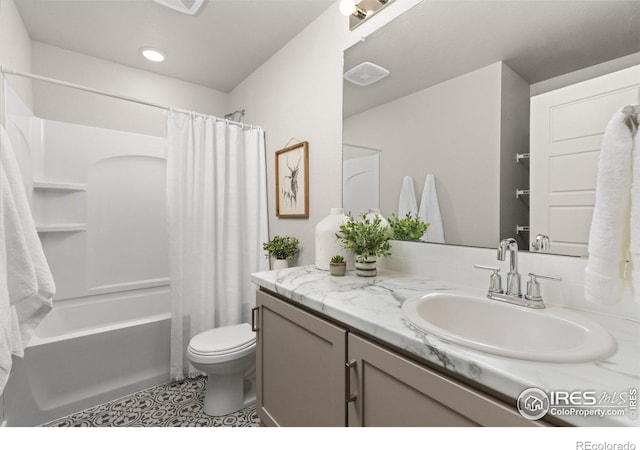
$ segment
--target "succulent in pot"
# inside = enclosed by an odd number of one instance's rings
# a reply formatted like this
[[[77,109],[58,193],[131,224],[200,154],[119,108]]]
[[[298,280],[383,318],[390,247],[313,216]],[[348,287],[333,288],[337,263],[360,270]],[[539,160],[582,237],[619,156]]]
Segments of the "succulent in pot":
[[[330,263],[330,271],[331,275],[338,276],[344,276],[346,272],[346,262],[342,255],[336,255],[331,258]]]

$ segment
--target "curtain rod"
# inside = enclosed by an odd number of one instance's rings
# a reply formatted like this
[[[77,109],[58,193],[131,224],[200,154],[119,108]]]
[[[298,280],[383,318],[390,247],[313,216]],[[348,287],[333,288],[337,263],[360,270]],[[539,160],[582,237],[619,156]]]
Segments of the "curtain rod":
[[[151,102],[146,101],[132,97],[115,94],[85,86],[38,75],[30,73],[13,70],[0,67],[0,74],[17,76],[45,82],[92,93],[104,96],[122,100],[165,110],[189,114],[195,114],[206,115],[182,109],[167,106]],[[221,118],[214,116],[210,116],[216,120],[243,127],[261,128],[253,125]]]
[[[345,146],[362,149],[367,150],[369,150],[381,153],[382,151],[382,149],[381,149],[370,147],[360,145],[352,144],[347,143],[343,142],[343,146]]]

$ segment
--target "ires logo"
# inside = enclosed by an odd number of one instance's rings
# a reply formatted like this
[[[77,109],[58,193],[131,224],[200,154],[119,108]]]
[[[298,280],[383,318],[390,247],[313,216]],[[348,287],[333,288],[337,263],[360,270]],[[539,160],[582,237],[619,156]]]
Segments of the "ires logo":
[[[546,391],[536,388],[527,388],[518,396],[517,407],[521,415],[530,420],[537,420],[543,417],[548,413],[555,416],[596,416],[600,417],[629,415],[631,419],[637,418],[637,389],[633,388],[626,391],[614,392],[597,392],[592,390],[560,391]]]
[[[548,394],[552,406],[594,406],[598,404],[598,397],[595,391],[576,391],[572,392],[560,391],[556,392],[552,391]]]

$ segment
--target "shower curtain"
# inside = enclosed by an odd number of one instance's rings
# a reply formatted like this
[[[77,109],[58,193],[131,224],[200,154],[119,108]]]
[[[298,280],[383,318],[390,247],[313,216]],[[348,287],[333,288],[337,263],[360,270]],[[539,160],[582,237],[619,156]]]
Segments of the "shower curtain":
[[[241,323],[249,320],[251,307],[255,304],[255,289],[250,280],[250,273],[268,269],[268,262],[262,253],[262,242],[268,241],[268,225],[264,133],[262,129],[248,129],[208,116],[171,111],[168,117],[167,184],[172,318],[171,341],[171,377],[177,380],[198,374],[185,357],[190,338],[203,331],[217,327]]]

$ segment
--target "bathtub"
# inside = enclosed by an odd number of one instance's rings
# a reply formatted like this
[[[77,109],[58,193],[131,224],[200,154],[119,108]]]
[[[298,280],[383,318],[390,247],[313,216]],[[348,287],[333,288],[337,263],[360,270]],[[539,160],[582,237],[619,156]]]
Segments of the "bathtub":
[[[8,426],[33,426],[169,381],[170,328],[169,286],[161,287],[54,302],[54,309],[45,318],[36,331],[36,335],[25,351],[25,359],[14,360],[14,366],[4,393],[4,418]]]

